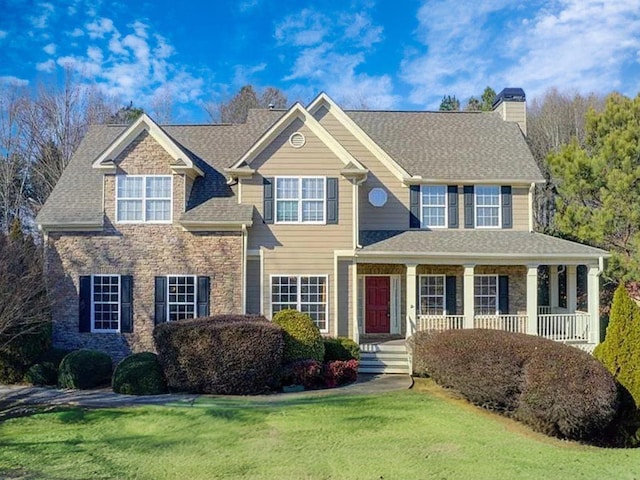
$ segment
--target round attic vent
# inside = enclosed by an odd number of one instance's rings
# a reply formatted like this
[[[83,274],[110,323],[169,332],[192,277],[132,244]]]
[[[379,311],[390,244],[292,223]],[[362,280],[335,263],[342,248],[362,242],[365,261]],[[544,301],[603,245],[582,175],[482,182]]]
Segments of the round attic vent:
[[[300,132],[294,132],[289,138],[289,144],[295,148],[300,148],[305,145],[306,140],[304,135]]]
[[[376,207],[381,207],[385,205],[388,197],[386,191],[382,188],[376,187],[369,191],[368,197],[370,204]]]

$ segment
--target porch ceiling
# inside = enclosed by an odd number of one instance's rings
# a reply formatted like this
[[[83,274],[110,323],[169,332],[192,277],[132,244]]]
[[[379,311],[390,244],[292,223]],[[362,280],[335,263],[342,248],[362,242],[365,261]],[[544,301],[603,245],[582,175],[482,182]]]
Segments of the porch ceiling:
[[[485,258],[505,259],[510,258],[534,259],[552,264],[562,263],[562,260],[582,260],[591,262],[611,256],[607,251],[535,232],[503,230],[458,230],[449,229],[432,231],[422,230],[400,231],[361,231],[360,242],[363,248],[356,253],[358,257],[398,256],[413,257],[454,257],[462,259]]]

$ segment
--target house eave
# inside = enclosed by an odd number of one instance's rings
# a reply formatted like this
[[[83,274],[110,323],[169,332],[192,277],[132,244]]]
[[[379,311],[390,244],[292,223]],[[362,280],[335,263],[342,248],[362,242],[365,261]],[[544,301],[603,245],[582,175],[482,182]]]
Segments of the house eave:
[[[194,220],[192,221],[184,220],[179,222],[182,227],[185,231],[219,231],[242,230],[242,229],[253,225],[253,221],[198,221]]]
[[[39,230],[45,233],[58,232],[98,232],[103,230],[103,223],[85,222],[72,222],[68,223],[38,223],[37,226]]]
[[[414,176],[409,177],[405,177],[402,181],[404,185],[439,184],[472,185],[491,185],[502,184],[528,186],[532,184],[543,184],[547,181],[543,179],[537,178],[532,178],[528,179],[524,178],[483,179],[473,179],[461,177],[453,179],[451,178],[445,178]]]

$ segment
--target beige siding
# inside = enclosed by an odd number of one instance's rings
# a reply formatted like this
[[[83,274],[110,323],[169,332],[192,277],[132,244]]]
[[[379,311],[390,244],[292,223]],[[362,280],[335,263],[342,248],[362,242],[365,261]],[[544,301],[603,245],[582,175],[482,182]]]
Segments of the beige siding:
[[[503,102],[497,107],[496,111],[500,113],[505,121],[518,123],[522,131],[526,136],[526,102]]]
[[[261,313],[260,290],[260,258],[247,258],[246,277],[246,314],[257,314]]]
[[[355,314],[351,315],[352,303],[352,283],[353,279],[350,278],[350,272],[351,260],[346,261],[338,261],[338,323],[336,336],[350,337],[353,330],[353,323],[356,319]]]
[[[326,275],[328,279],[329,300],[328,311],[329,334],[335,335],[335,306],[339,304],[344,312],[343,301],[338,295],[335,282],[334,250],[350,250],[353,246],[353,223],[352,184],[339,174],[345,165],[301,120],[294,120],[250,165],[257,170],[252,179],[242,181],[242,203],[255,205],[254,223],[248,234],[249,250],[263,249],[264,267],[262,282],[262,290],[264,297],[264,314],[271,318],[271,275]],[[338,178],[339,220],[337,225],[265,224],[262,219],[263,207],[263,178],[276,176],[321,176]],[[290,135],[298,130],[306,136],[306,144],[297,150],[288,143]]]
[[[402,185],[401,181],[384,165],[354,136],[331,114],[321,108],[317,115],[322,126],[348,151],[369,170],[367,181],[359,187],[360,230],[403,230],[409,228],[409,212],[408,208],[409,196],[409,188]],[[368,195],[371,190],[377,187],[384,188],[388,194],[388,202],[382,207],[373,207],[368,200]]]
[[[528,187],[514,187],[512,190],[513,216],[513,229],[516,230],[525,231],[529,229],[529,191]]]

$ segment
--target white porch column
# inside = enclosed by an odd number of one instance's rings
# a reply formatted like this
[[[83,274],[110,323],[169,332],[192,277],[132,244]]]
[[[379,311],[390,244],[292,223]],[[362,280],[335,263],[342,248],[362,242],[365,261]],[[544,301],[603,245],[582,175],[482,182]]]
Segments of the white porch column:
[[[352,329],[351,334],[354,341],[359,344],[360,329],[359,328],[358,305],[359,300],[358,293],[357,263],[354,258],[348,268],[349,272],[349,278],[351,282],[351,299],[352,301],[350,318],[352,319]]]
[[[599,297],[600,293],[600,284],[599,277],[601,273],[599,266],[590,266],[588,272],[588,310],[591,322],[590,335],[590,343],[600,343],[600,301]]]
[[[527,307],[527,326],[526,333],[532,335],[537,335],[538,301],[538,265],[527,265],[527,283],[526,281],[527,289],[526,295]]]
[[[474,328],[474,269],[475,265],[464,265],[463,287],[464,309],[464,328],[469,329]]]
[[[567,265],[567,307],[568,313],[574,313],[577,308],[577,265]]]
[[[557,312],[557,309],[559,305],[559,280],[558,276],[559,274],[559,270],[558,265],[549,265],[549,304],[553,313]]]
[[[417,264],[406,264],[406,336],[408,339],[415,331],[417,319],[417,307],[416,303],[417,295]]]

